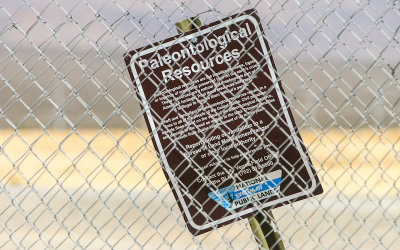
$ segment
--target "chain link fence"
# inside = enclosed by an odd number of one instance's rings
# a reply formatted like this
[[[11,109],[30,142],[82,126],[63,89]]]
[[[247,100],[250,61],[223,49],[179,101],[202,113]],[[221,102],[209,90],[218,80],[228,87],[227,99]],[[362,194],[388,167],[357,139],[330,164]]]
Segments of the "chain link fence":
[[[199,236],[192,236],[186,228],[184,220],[164,175],[143,118],[144,113],[122,56],[127,52],[176,35],[175,23],[199,13],[203,25],[252,8],[257,10],[293,115],[324,189],[322,195],[274,209],[276,225],[283,238],[284,245],[290,249],[376,249],[396,249],[400,241],[400,61],[400,2],[396,0],[382,1],[227,1],[180,1],[16,0],[1,0],[0,8],[0,249],[39,248],[193,249],[257,249],[257,244],[246,220],[241,220]]]

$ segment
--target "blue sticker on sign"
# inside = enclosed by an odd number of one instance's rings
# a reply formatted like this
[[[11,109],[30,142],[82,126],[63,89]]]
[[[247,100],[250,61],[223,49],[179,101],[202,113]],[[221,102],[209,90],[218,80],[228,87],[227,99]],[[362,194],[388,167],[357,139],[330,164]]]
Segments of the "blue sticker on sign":
[[[237,184],[228,186],[213,192],[208,193],[208,196],[211,198],[224,208],[229,211],[233,209],[238,208],[252,202],[267,198],[279,194],[279,192],[281,181],[281,171],[279,170],[274,172],[247,180]]]

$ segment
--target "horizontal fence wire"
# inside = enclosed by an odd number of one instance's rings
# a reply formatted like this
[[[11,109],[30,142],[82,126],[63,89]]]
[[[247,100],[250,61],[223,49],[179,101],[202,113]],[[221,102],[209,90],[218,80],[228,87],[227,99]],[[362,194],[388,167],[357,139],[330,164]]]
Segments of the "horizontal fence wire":
[[[292,112],[299,131],[324,190],[323,194],[271,210],[275,219],[274,229],[278,230],[287,249],[396,249],[400,241],[400,18],[400,4],[399,0],[377,1],[325,1],[321,0],[299,1],[268,0],[258,1],[184,1],[2,0],[0,7],[0,249],[72,248],[101,249],[255,249],[259,247],[247,220],[240,220],[195,237],[186,229],[186,223],[167,181],[152,139],[155,134],[146,127],[144,103],[138,96],[137,86],[131,80],[124,58],[127,52],[149,45],[156,49],[158,42],[178,34],[174,23],[198,15],[203,26],[254,8],[257,12],[277,70],[275,74],[283,86],[285,99]],[[226,106],[220,111],[227,116],[235,104],[227,95],[234,93],[227,88]],[[253,73],[270,77],[266,62]],[[251,95],[260,108],[267,99],[257,95]],[[172,98],[164,103],[173,107],[180,99]],[[221,124],[221,117],[213,116],[212,123]],[[176,147],[183,147],[175,141],[166,155]],[[160,123],[168,123],[163,117],[156,117]],[[194,95],[193,100],[201,102],[201,97]],[[220,164],[223,156],[216,156]],[[189,167],[200,167],[191,162]]]

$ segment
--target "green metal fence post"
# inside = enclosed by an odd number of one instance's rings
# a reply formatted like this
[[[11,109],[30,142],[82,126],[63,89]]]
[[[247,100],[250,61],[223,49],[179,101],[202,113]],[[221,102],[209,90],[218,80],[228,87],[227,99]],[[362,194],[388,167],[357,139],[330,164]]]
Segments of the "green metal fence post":
[[[274,218],[271,211],[267,211],[265,212],[261,211],[253,217],[249,217],[249,223],[254,235],[258,242],[260,249],[283,250],[285,249],[281,237],[279,233],[273,229],[272,224],[274,222]],[[176,27],[179,34],[192,30],[197,29],[201,26],[201,22],[198,16],[195,16],[181,21],[175,24]]]

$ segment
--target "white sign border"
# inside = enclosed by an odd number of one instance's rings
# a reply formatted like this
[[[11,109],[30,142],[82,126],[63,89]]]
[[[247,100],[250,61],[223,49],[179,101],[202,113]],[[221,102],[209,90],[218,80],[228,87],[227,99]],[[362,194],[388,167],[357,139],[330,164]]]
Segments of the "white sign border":
[[[266,207],[275,205],[279,203],[286,202],[300,197],[306,195],[310,195],[316,188],[316,180],[312,173],[308,158],[302,148],[292,123],[278,83],[276,75],[270,59],[268,53],[261,30],[256,19],[252,16],[246,14],[200,31],[163,44],[160,46],[150,48],[139,52],[133,55],[130,62],[131,67],[140,96],[152,130],[160,155],[161,160],[176,192],[188,221],[192,227],[198,230],[205,230],[217,225],[247,214],[257,211]],[[171,45],[183,42],[217,29],[242,21],[247,19],[252,22],[257,32],[258,38],[263,50],[264,55],[267,59],[267,63],[274,86],[277,92],[278,98],[282,106],[285,117],[296,146],[299,151],[308,173],[312,182],[311,188],[292,195],[283,197],[273,201],[265,203],[257,207],[249,208],[240,212],[203,225],[199,225],[194,222],[180,190],[170,167],[168,163],[159,138],[156,129],[154,121],[150,111],[149,104],[146,98],[138,75],[132,61],[137,59],[139,57],[156,51],[162,49],[164,50]]]

